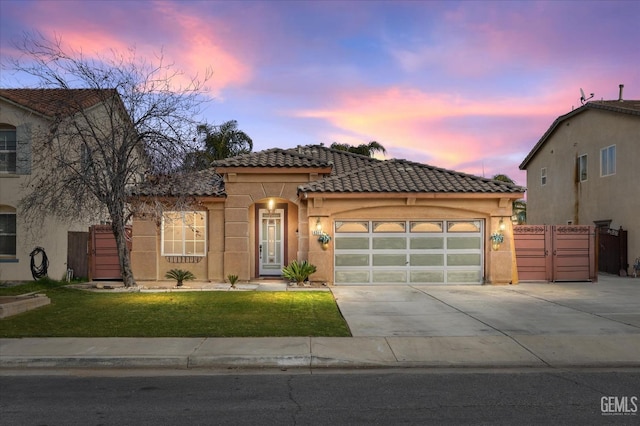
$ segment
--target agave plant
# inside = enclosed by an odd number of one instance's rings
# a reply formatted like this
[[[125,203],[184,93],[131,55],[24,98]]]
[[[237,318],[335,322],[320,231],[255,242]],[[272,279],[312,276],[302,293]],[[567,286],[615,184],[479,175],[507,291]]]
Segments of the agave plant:
[[[317,269],[316,266],[309,263],[306,260],[300,263],[295,260],[287,266],[282,269],[282,273],[285,278],[291,281],[295,281],[298,285],[302,285],[303,282],[307,280],[310,275],[316,272]]]
[[[196,278],[192,272],[179,269],[171,269],[165,274],[165,278],[174,279],[177,281],[176,286],[181,287],[184,281],[192,280]]]

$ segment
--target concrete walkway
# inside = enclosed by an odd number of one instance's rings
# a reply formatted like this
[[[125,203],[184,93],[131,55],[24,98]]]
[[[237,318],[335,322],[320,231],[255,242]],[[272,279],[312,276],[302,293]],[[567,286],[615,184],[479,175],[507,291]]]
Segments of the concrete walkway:
[[[640,279],[601,276],[598,283],[537,283],[498,287],[487,286],[339,287],[331,288],[354,337],[342,338],[310,337],[268,338],[46,338],[0,339],[0,368],[7,371],[12,368],[116,367],[125,368],[311,368],[468,367],[483,368],[530,367],[640,367]]]

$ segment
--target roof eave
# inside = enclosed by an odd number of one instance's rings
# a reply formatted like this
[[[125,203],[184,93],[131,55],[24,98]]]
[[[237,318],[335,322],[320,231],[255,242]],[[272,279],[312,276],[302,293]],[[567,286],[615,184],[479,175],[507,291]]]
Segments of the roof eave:
[[[298,190],[299,198],[307,199],[314,198],[331,198],[338,199],[353,198],[362,199],[374,197],[379,198],[405,198],[428,199],[488,199],[505,198],[517,200],[524,197],[525,192],[510,192],[506,193],[502,192],[330,192],[308,191]]]
[[[236,173],[237,174],[275,174],[273,173],[282,174],[309,174],[314,173],[323,174],[321,173],[327,174],[331,173],[332,169],[329,165],[329,167],[271,167],[259,166],[255,167],[251,166],[236,166],[232,167],[215,167],[216,172],[220,174]]]
[[[613,105],[597,103],[599,102],[589,102],[582,106],[568,113],[558,117],[556,119],[519,166],[519,170],[525,170],[530,161],[534,158],[537,153],[551,136],[559,125],[566,120],[589,109],[618,113],[623,114],[640,115],[640,111],[623,107]]]

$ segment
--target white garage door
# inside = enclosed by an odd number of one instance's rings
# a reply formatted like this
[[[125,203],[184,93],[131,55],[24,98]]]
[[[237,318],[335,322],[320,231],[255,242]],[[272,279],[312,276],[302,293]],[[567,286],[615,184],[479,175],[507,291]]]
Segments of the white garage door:
[[[418,220],[396,221],[340,220],[335,222],[334,249],[335,284],[413,284],[482,283],[483,269],[483,220],[436,220],[422,221]]]

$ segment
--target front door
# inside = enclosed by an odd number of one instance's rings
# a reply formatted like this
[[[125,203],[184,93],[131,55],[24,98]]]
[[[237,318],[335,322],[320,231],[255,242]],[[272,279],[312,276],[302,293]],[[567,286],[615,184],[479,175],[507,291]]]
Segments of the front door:
[[[284,228],[283,223],[284,209],[276,209],[272,211],[265,209],[259,209],[259,276],[281,276],[281,271],[283,266],[284,248]]]

